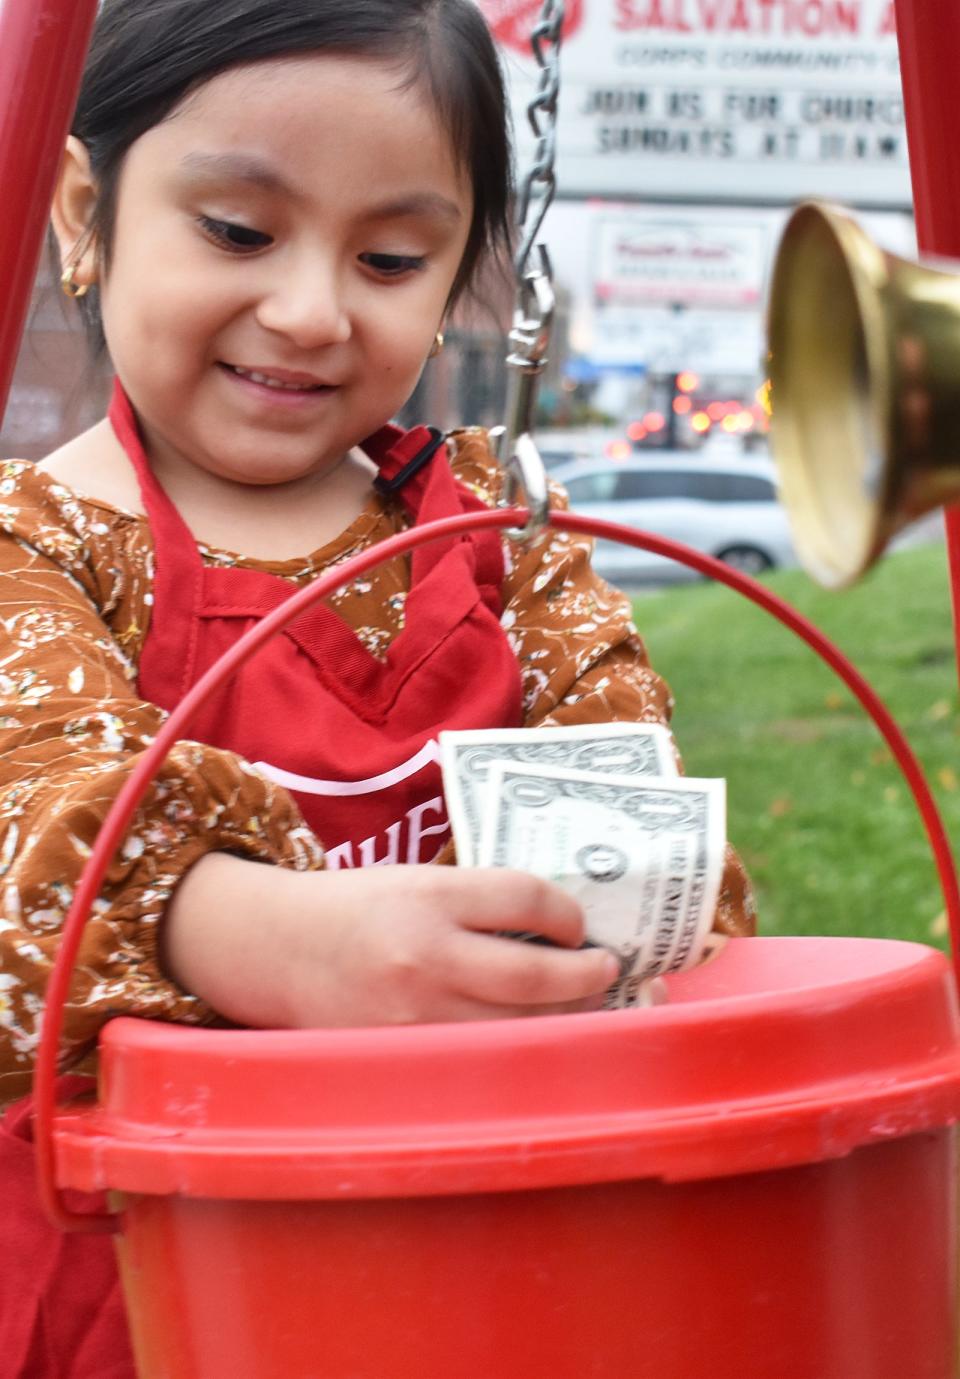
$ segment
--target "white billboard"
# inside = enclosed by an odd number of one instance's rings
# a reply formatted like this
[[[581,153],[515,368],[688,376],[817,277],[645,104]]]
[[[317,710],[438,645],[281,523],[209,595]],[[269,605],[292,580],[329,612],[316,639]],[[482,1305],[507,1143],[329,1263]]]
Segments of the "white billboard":
[[[559,131],[559,184],[561,195],[777,204],[813,197],[900,210],[911,204],[893,0],[568,0]],[[540,0],[477,0],[501,45],[511,86],[521,170],[527,166],[533,145],[524,110],[536,88],[538,68],[529,51],[529,35],[541,9]]]

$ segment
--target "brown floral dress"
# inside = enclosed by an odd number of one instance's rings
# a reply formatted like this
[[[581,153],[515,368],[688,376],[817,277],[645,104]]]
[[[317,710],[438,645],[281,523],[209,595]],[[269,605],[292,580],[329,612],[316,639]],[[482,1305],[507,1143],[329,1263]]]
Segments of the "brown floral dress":
[[[25,461],[0,464],[0,1103],[28,1089],[47,979],[66,910],[100,824],[135,762],[152,740],[166,714],[137,695],[137,665],[151,620],[154,554],[147,519],[74,492]],[[177,881],[205,852],[221,850],[296,870],[323,867],[323,845],[305,825],[291,796],[230,753],[186,740],[174,748],[143,803],[106,879],[86,931],[66,1021],[65,1062],[88,1070],[99,1027],[121,1013],[188,1023],[211,1022],[216,1013],[168,980],[157,959],[158,924]],[[668,688],[650,667],[626,600],[591,571],[588,539],[549,530],[524,548],[507,545],[502,623],[521,666],[526,726],[622,721],[667,722],[673,705]],[[377,568],[331,597],[330,603],[373,654],[382,657],[403,626],[409,567],[403,556]],[[336,540],[301,560],[265,562],[201,546],[205,562],[270,571],[298,585],[408,525],[400,503],[373,495],[364,511]],[[457,477],[486,502],[497,501],[499,479],[482,431],[455,432],[451,445]],[[730,933],[753,931],[753,900],[737,857],[729,850],[715,927]]]

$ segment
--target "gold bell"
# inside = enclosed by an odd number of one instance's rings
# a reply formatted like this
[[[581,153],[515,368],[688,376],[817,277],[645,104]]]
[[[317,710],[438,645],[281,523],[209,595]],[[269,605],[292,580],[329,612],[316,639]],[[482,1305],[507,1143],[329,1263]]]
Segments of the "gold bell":
[[[825,586],[840,587],[853,582],[874,562],[895,534],[925,513],[960,497],[960,278],[954,272],[906,260],[880,249],[848,214],[810,202],[797,209],[784,229],[774,268],[769,309],[770,370],[772,402],[771,443],[799,557],[810,574]]]

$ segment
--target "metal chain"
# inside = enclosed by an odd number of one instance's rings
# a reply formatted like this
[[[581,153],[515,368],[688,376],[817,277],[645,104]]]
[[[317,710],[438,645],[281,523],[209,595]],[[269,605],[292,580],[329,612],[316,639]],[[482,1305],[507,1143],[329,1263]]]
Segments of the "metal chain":
[[[544,0],[540,17],[531,34],[532,49],[540,70],[538,87],[526,114],[537,141],[533,165],[520,186],[518,197],[519,250],[515,262],[517,297],[507,361],[509,376],[506,425],[490,433],[505,474],[503,504],[525,506],[531,517],[523,530],[507,533],[515,539],[530,539],[547,524],[549,507],[546,474],[532,434],[538,380],[546,363],[555,306],[552,270],[546,246],[537,239],[555,194],[556,135],[560,84],[560,53],[565,12],[564,0]]]
[[[523,288],[531,254],[547,212],[554,199],[556,184],[555,170],[558,103],[560,88],[560,56],[565,9],[564,0],[544,0],[540,18],[531,34],[531,46],[540,70],[538,89],[528,107],[527,119],[537,141],[533,165],[522,182],[518,197],[518,222],[521,232],[521,241],[515,264],[518,287]]]

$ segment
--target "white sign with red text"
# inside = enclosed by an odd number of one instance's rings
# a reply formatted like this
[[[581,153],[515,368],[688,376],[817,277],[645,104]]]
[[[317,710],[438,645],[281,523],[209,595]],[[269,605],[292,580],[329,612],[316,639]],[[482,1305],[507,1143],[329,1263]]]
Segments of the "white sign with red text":
[[[599,215],[596,228],[596,258],[595,299],[601,303],[620,304],[666,303],[715,307],[755,307],[760,303],[767,252],[767,233],[764,224],[710,220],[692,213],[653,214],[626,208]]]
[[[903,209],[911,203],[893,0],[572,0],[568,0],[558,141],[559,187],[562,195],[780,204],[808,197],[830,198],[858,205]],[[540,0],[477,0],[502,48],[511,88],[521,170],[528,164],[533,145],[524,110],[536,89],[538,68],[529,51],[529,34],[541,10]]]

